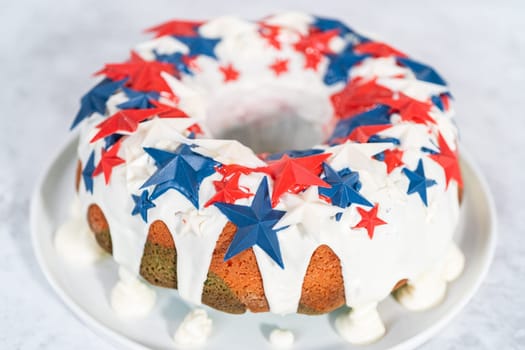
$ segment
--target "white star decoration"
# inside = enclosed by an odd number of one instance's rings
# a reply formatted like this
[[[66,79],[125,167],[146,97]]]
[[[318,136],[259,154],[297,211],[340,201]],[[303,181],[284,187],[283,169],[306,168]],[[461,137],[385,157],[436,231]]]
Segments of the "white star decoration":
[[[368,179],[380,184],[385,173],[385,167],[383,163],[373,158],[373,156],[382,152],[392,147],[392,143],[369,143],[361,144],[348,141],[340,145],[329,148],[325,151],[332,154],[327,163],[336,170],[340,170],[348,167],[353,171],[358,171],[360,174],[360,180]]]
[[[165,72],[161,72],[161,75],[169,86],[175,96],[179,97],[180,103],[179,108],[186,112],[186,113],[197,121],[206,119],[206,113],[208,102],[202,90],[197,91],[197,90],[190,87],[183,83],[173,76]]]
[[[401,92],[410,97],[420,101],[423,101],[427,100],[429,96],[436,95],[447,92],[448,88],[445,86],[435,84],[415,79],[415,76],[413,79],[401,78],[388,78],[384,77],[377,80],[377,83],[393,91]]]
[[[435,119],[437,125],[433,127],[435,135],[437,135],[439,131],[444,138],[447,143],[452,150],[456,149],[455,139],[456,141],[458,137],[458,134],[456,126],[450,116],[439,111],[433,111],[429,114]]]
[[[296,225],[300,232],[310,236],[320,242],[320,233],[323,223],[342,209],[332,206],[319,198],[317,186],[312,186],[298,195],[287,194],[283,199],[288,209],[287,212],[276,225],[276,228],[292,225]]]
[[[253,167],[263,166],[266,164],[254,154],[252,150],[235,140],[200,139],[194,141],[194,144],[199,145],[193,150],[196,152],[214,159],[219,162],[225,164],[240,164],[244,166]]]
[[[427,126],[420,124],[416,124],[404,122],[400,122],[400,123],[380,132],[379,135],[387,137],[393,137],[398,139],[401,143],[400,148],[405,151],[403,159],[407,164],[416,163],[421,156],[421,147],[425,147],[431,149],[436,150],[436,146],[431,141],[431,135],[429,134]]]
[[[368,58],[363,61],[360,65],[354,67],[351,71],[351,78],[358,77],[373,78],[392,77],[402,75],[404,76],[409,70],[406,68],[398,66],[394,57],[384,57],[382,58]]]
[[[400,170],[394,170],[390,175],[384,178],[384,183],[380,184],[377,190],[379,196],[385,195],[390,198],[396,201],[403,202],[407,202],[407,197],[405,189],[407,185],[406,186],[406,181],[401,174]]]
[[[191,233],[197,236],[201,236],[205,226],[207,222],[211,217],[211,215],[199,210],[194,210],[196,209],[192,208],[187,211],[183,212],[177,212],[175,215],[179,218],[179,222],[177,232],[178,234],[185,235]]]
[[[185,45],[176,40],[170,36],[164,36],[140,44],[135,47],[135,51],[145,60],[154,60],[155,56],[154,51],[160,54],[170,54],[176,52],[180,52],[186,55],[189,51],[189,48]]]

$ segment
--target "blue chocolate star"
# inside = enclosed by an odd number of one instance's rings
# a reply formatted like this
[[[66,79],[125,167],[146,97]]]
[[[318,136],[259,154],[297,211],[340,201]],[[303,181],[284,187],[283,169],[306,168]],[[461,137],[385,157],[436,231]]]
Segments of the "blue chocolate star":
[[[181,144],[174,153],[154,148],[144,148],[145,151],[153,158],[158,169],[140,188],[156,185],[150,197],[152,201],[170,189],[175,189],[185,196],[197,209],[199,206],[198,193],[202,180],[215,172],[214,168],[220,164],[212,159],[201,155],[192,151],[190,146],[185,144]]]
[[[83,120],[95,112],[104,115],[106,108],[106,103],[110,96],[112,96],[117,90],[123,86],[126,81],[126,79],[115,81],[106,78],[94,87],[81,98],[81,107],[76,116],[70,128],[73,129]]]
[[[327,85],[331,85],[335,84],[339,82],[347,83],[349,71],[351,67],[360,62],[364,59],[370,55],[364,55],[356,54],[351,51],[350,47],[346,47],[341,53],[337,54],[328,54],[327,56],[329,63],[323,80]]]
[[[352,132],[356,128],[360,126],[378,125],[382,125],[391,124],[390,119],[390,108],[385,105],[378,105],[372,109],[362,113],[341,120],[337,123],[335,128],[329,140],[331,142],[337,139],[344,138],[348,137]]]
[[[422,160],[420,159],[417,166],[416,170],[412,171],[406,168],[403,169],[403,173],[407,176],[410,182],[407,192],[409,195],[417,192],[425,205],[428,206],[427,201],[427,193],[426,189],[431,186],[436,185],[436,181],[432,179],[427,179],[425,176]]]
[[[369,39],[359,34],[340,21],[335,19],[323,17],[316,17],[314,22],[312,25],[316,28],[322,31],[327,31],[335,29],[339,30],[339,36],[343,36],[350,33],[360,40],[360,42],[364,42],[369,41]]]
[[[408,58],[397,57],[397,62],[409,68],[415,74],[417,79],[420,80],[440,85],[447,86],[447,84],[441,76],[434,70],[428,66]]]
[[[146,223],[147,221],[147,211],[150,209],[155,207],[155,205],[148,197],[149,195],[148,190],[144,190],[144,192],[143,190],[140,196],[139,196],[132,194],[132,198],[135,203],[135,207],[133,208],[132,215],[140,214],[142,218]]]
[[[95,163],[94,161],[95,155],[94,151],[92,151],[84,168],[82,172],[82,176],[84,181],[85,187],[87,192],[93,193],[93,173],[95,169]]]
[[[203,55],[208,56],[212,58],[217,58],[214,51],[215,47],[220,41],[220,39],[211,39],[200,37],[173,36],[175,39],[179,41],[188,46],[190,51],[189,56]]]
[[[237,231],[224,257],[225,261],[253,246],[257,245],[267,253],[280,267],[284,269],[279,243],[277,236],[277,232],[285,228],[274,229],[275,225],[286,212],[272,209],[266,176],[261,182],[253,199],[251,206],[247,206],[217,202],[213,204],[237,227]]]
[[[319,154],[324,152],[324,150],[320,149],[307,149],[305,150],[290,150],[282,152],[275,153],[268,155],[265,159],[266,161],[270,161],[277,160],[281,159],[285,154],[292,158],[297,158],[306,157],[312,155]]]
[[[121,109],[143,109],[152,108],[155,106],[149,101],[154,100],[158,100],[160,95],[159,93],[154,91],[150,92],[139,92],[128,88],[124,88],[123,90],[126,95],[129,99],[125,102],[119,104],[117,107]]]
[[[170,54],[159,54],[155,52],[156,59],[159,61],[169,63],[173,65],[178,73],[184,73],[188,75],[193,75],[192,71],[188,65],[183,59],[185,55],[179,52],[177,52]]]
[[[331,188],[318,188],[319,194],[330,198],[333,204],[343,208],[347,208],[353,203],[373,207],[373,204],[363,197],[359,192],[362,186],[359,180],[359,172],[352,171],[348,168],[345,168],[339,171],[336,171],[326,163],[323,164],[323,169],[326,176],[323,180],[330,184]]]
[[[121,139],[123,135],[115,133],[116,134],[112,134],[104,138],[105,146],[103,147],[107,150],[108,149]]]

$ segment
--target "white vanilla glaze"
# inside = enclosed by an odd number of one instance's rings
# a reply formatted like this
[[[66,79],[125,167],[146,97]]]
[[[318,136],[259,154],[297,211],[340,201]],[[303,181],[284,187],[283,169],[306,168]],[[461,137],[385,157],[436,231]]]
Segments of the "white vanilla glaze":
[[[141,318],[148,315],[155,305],[156,299],[156,294],[154,290],[139,279],[136,275],[129,272],[124,268],[120,266],[119,271],[119,280],[112,290],[110,300],[112,309],[119,317],[126,318]]]
[[[98,204],[105,215],[111,230],[114,260],[137,276],[150,223],[162,219],[170,230],[177,248],[177,266],[178,286],[181,297],[192,303],[200,304],[203,285],[216,241],[228,219],[213,206],[203,206],[215,193],[213,181],[221,178],[216,174],[205,178],[200,187],[198,212],[186,198],[176,190],[170,190],[155,200],[155,207],[148,211],[148,224],[139,215],[131,216],[134,205],[130,194],[140,195],[140,186],[157,170],[152,159],[141,147],[155,147],[173,151],[182,142],[198,145],[192,150],[228,164],[234,163],[251,167],[265,165],[252,151],[238,142],[202,138],[194,140],[186,139],[188,123],[198,121],[208,136],[248,120],[254,112],[266,107],[271,115],[279,105],[292,109],[307,121],[323,127],[332,120],[333,110],[329,96],[343,88],[343,83],[327,86],[322,81],[328,63],[326,57],[322,58],[317,71],[304,69],[304,57],[292,48],[294,43],[313,18],[303,14],[282,14],[265,19],[269,23],[277,23],[290,29],[284,30],[282,40],[290,43],[277,50],[260,37],[252,23],[229,17],[209,21],[199,29],[201,36],[225,35],[215,49],[219,61],[203,56],[197,57],[198,75],[185,75],[179,80],[166,73],[161,74],[179,100],[178,107],[190,115],[191,119],[156,119],[140,124],[137,131],[123,139],[119,157],[125,160],[125,164],[113,168],[110,185],[106,186],[102,175],[94,178],[93,194],[87,192],[81,183],[79,194],[84,212],[92,202]],[[336,170],[348,167],[359,172],[362,185],[360,193],[371,202],[379,204],[378,216],[389,224],[376,227],[373,239],[369,238],[365,229],[352,229],[360,220],[356,204],[344,209],[324,204],[310,195],[318,190],[315,186],[300,195],[284,195],[275,209],[288,211],[278,225],[289,227],[278,232],[278,237],[285,268],[281,270],[269,256],[255,245],[254,250],[271,312],[282,314],[295,312],[299,302],[304,275],[312,254],[318,246],[326,243],[340,259],[344,281],[346,303],[350,306],[370,305],[385,298],[400,279],[415,279],[445,255],[450,244],[459,214],[458,186],[454,179],[445,187],[445,173],[440,165],[422,153],[421,146],[436,150],[438,131],[442,131],[451,149],[455,149],[456,132],[450,113],[432,107],[432,113],[438,124],[434,126],[412,125],[392,116],[393,127],[380,132],[380,136],[400,138],[405,166],[413,171],[422,156],[426,177],[437,181],[437,185],[427,188],[429,207],[425,206],[417,194],[407,195],[408,180],[399,167],[387,175],[385,164],[370,157],[391,147],[391,143],[362,144],[346,143],[334,146],[314,146],[332,154],[326,162]],[[378,83],[422,101],[434,94],[447,91],[445,87],[416,80],[408,69],[397,66],[394,59],[369,58],[351,69],[350,76],[359,76],[368,79],[377,78]],[[96,115],[83,122],[78,153],[82,164],[86,164],[92,150],[96,150],[95,164],[99,161],[103,141],[88,143],[97,131],[95,127],[104,118]],[[152,59],[153,50],[164,53],[187,52],[186,46],[172,38],[159,38],[135,48],[144,59]],[[216,65],[232,63],[241,74],[241,80],[225,83]],[[264,174],[252,173],[240,177],[240,184],[254,194]],[[289,57],[289,71],[278,77],[267,67],[278,57]],[[252,198],[243,198],[235,204],[250,205]],[[257,96],[243,103],[237,96]],[[338,212],[343,214],[338,222],[333,215]],[[111,103],[113,111],[118,103]],[[270,193],[273,184],[269,178]]]
[[[174,336],[174,340],[177,345],[184,347],[198,347],[204,345],[211,334],[213,327],[213,321],[208,317],[207,312],[203,309],[194,309],[186,315],[184,319],[177,329]]]
[[[295,337],[293,332],[287,329],[275,328],[270,332],[269,337],[269,341],[274,347],[279,348],[291,348],[295,340]]]
[[[449,247],[445,256],[436,264],[415,278],[408,281],[406,286],[404,286],[394,293],[395,298],[405,307],[410,310],[419,311],[428,309],[440,303],[445,298],[447,282],[451,282],[460,275],[464,267],[464,256],[454,242]]]
[[[79,208],[80,204],[76,195],[71,206],[70,218],[58,228],[55,234],[54,242],[55,248],[60,255],[70,263],[79,266],[87,266],[101,259],[107,255],[103,249],[98,244],[93,233],[90,229],[85,218]]]
[[[383,336],[386,330],[377,310],[377,302],[367,304],[357,307],[352,308],[350,311],[345,312],[337,317],[335,321],[335,327],[342,338],[353,344],[366,344],[374,342]]]

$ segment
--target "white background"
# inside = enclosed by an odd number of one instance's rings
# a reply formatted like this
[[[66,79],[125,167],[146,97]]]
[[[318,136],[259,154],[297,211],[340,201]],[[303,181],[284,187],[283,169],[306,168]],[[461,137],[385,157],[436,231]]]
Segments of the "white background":
[[[218,0],[162,1],[16,1],[0,0],[0,345],[0,349],[111,349],[109,345],[86,328],[63,307],[46,282],[38,267],[30,245],[28,222],[28,209],[30,194],[36,180],[46,163],[68,135],[68,128],[78,108],[79,98],[94,82],[88,77],[105,63],[124,59],[132,45],[147,38],[140,32],[145,28],[171,18],[190,18],[203,19],[224,14],[235,14],[254,19],[281,9],[293,9],[340,18],[358,30],[376,33],[386,41],[417,58],[435,65],[449,83],[456,99],[457,119],[464,147],[472,153],[487,177],[495,198],[499,217],[499,240],[494,263],[485,282],[470,304],[437,336],[425,345],[423,349],[525,349],[525,341],[525,139],[525,2],[521,1],[350,1],[337,0],[299,1],[222,1]]]

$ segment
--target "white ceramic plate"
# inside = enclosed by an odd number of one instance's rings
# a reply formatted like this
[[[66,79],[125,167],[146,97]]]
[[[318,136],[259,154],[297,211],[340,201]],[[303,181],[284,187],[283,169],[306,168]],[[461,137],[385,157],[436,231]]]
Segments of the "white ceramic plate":
[[[456,234],[456,240],[466,257],[466,267],[461,277],[449,285],[447,296],[444,302],[434,309],[423,312],[410,312],[405,310],[390,297],[379,305],[379,311],[386,325],[387,333],[382,340],[367,346],[352,346],[342,340],[334,330],[333,324],[337,311],[329,315],[315,316],[294,315],[284,316],[264,314],[228,315],[209,309],[209,314],[214,323],[213,333],[208,343],[208,349],[262,349],[271,347],[267,339],[269,331],[275,326],[291,329],[296,337],[295,348],[306,349],[411,349],[425,342],[455,316],[470,299],[478,288],[488,269],[495,246],[495,211],[486,183],[477,168],[463,152],[462,164],[465,186],[465,192],[460,225]],[[58,226],[67,219],[70,203],[74,193],[74,177],[76,162],[76,138],[67,143],[52,161],[37,188],[32,199],[31,212],[32,239],[36,255],[44,274],[55,291],[64,302],[84,323],[121,348],[132,349],[175,349],[172,337],[178,325],[189,310],[188,306],[178,298],[175,291],[158,289],[158,303],[149,318],[135,321],[122,320],[115,316],[108,302],[110,291],[117,280],[117,265],[109,258],[91,266],[81,268],[68,266],[56,253],[53,244],[53,235]]]

